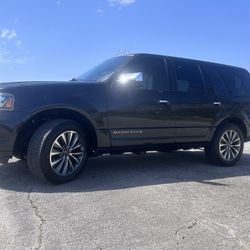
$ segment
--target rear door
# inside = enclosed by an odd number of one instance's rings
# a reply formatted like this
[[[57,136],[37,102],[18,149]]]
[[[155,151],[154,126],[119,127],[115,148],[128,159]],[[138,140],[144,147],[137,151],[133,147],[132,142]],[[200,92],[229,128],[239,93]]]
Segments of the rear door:
[[[216,92],[218,92],[221,97],[222,108],[222,112],[216,116],[219,122],[227,117],[239,118],[241,120],[246,122],[247,126],[249,126],[250,114],[250,76],[248,72],[244,69],[239,68],[235,67],[216,64],[206,64],[205,68]]]
[[[214,121],[220,108],[220,100],[210,93],[206,85],[205,79],[200,66],[197,62],[190,60],[172,58],[170,66],[173,73],[172,79],[173,79],[175,87],[175,97],[171,105],[175,114],[176,136],[176,142],[184,143],[189,142],[200,142],[207,141],[214,125]]]

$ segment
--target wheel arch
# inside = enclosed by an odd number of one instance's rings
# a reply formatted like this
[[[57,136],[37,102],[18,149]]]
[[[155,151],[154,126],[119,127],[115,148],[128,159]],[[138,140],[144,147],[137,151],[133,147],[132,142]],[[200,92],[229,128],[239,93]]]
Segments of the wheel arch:
[[[93,121],[91,121],[87,115],[80,112],[72,108],[60,107],[55,107],[51,108],[47,108],[38,110],[32,114],[30,118],[26,121],[22,125],[17,132],[17,134],[14,146],[14,150],[13,154],[17,157],[21,157],[27,153],[27,148],[30,140],[33,134],[39,126],[40,127],[44,123],[49,120],[56,119],[65,119],[72,120],[78,123],[85,130],[87,138],[88,146],[88,150],[91,151],[97,147],[97,136],[95,126]]]
[[[227,123],[232,123],[238,126],[241,130],[243,134],[245,140],[247,137],[247,126],[243,120],[242,118],[236,117],[229,117],[223,120],[219,123],[214,131],[213,135],[212,135],[211,139],[213,138],[216,130],[217,130],[223,126]]]

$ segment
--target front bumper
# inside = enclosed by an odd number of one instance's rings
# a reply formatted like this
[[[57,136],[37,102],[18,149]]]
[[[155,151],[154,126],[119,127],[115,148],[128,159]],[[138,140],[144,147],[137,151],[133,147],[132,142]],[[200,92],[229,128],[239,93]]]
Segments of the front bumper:
[[[8,159],[12,157],[15,143],[15,140],[19,130],[20,130],[26,120],[29,118],[30,114],[26,112],[21,112],[5,110],[0,110],[0,162],[6,162]]]

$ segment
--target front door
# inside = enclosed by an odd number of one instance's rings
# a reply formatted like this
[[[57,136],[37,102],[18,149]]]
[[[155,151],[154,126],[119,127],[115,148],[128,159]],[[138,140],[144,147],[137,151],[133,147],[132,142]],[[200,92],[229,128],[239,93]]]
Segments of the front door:
[[[173,96],[170,90],[170,86],[166,70],[166,63],[164,57],[138,55],[131,61],[127,67],[123,70],[119,76],[141,73],[141,77],[140,81],[128,81],[121,82],[117,77],[110,87],[107,99],[108,100],[109,122],[112,146],[144,145],[155,144],[160,144],[174,142],[175,138],[175,128],[174,115],[171,104],[173,100]]]

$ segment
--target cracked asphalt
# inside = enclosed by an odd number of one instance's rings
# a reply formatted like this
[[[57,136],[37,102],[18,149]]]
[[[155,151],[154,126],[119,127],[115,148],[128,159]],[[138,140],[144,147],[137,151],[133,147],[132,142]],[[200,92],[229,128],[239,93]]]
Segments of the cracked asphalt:
[[[152,153],[141,156],[132,155],[112,156],[105,156],[89,159],[86,169],[76,181],[64,185],[54,186],[42,182],[32,177],[25,163],[13,159],[7,164],[0,166],[0,249],[100,249],[190,249],[194,250],[209,249],[250,249],[250,142],[245,147],[244,155],[237,166],[228,168],[209,165],[202,151],[182,151],[174,153]]]

